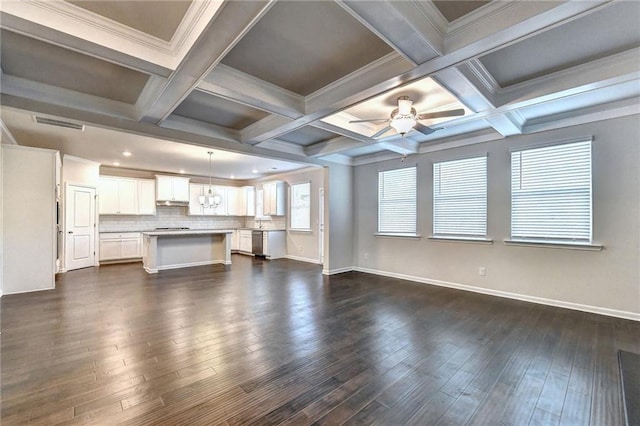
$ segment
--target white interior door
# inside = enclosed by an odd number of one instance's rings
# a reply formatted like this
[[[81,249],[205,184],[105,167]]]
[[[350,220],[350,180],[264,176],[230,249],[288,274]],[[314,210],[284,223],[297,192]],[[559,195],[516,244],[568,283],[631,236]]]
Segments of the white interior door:
[[[319,192],[319,222],[318,220],[319,228],[319,259],[321,264],[324,264],[324,227],[325,229],[324,222],[324,189],[320,187]]]
[[[65,206],[66,214],[66,242],[65,265],[67,271],[82,268],[94,266],[95,262],[95,189],[71,185],[67,185]]]

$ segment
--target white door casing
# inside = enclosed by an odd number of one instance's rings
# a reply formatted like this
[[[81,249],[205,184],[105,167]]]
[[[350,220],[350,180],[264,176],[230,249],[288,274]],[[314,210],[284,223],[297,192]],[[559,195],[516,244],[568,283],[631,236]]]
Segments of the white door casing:
[[[67,184],[66,188],[65,217],[66,240],[65,263],[65,268],[67,271],[81,268],[90,267],[95,265],[95,224],[96,192],[95,188],[91,188]]]
[[[324,264],[324,188],[319,188],[319,216],[318,225],[319,233],[318,231],[319,239],[319,258],[320,264]]]

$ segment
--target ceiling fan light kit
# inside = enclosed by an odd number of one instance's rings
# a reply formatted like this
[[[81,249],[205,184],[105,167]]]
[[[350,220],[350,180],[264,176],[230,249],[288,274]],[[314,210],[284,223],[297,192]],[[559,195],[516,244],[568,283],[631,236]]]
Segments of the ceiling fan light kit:
[[[407,132],[414,128],[421,133],[428,135],[439,129],[429,127],[419,124],[418,120],[447,117],[461,116],[465,113],[464,109],[457,109],[418,114],[412,106],[413,102],[408,96],[402,96],[397,99],[398,107],[393,110],[389,119],[376,119],[354,120],[349,123],[384,121],[390,123],[370,137],[374,139],[383,135],[392,128],[399,134],[404,137]]]

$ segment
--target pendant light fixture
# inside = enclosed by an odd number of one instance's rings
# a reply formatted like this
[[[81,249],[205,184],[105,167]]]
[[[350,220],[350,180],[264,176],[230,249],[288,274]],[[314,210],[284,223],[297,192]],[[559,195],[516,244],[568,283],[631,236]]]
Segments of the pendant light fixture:
[[[218,207],[221,201],[221,197],[218,195],[213,196],[212,187],[212,182],[211,169],[213,151],[209,151],[209,184],[207,196],[203,195],[199,196],[199,203],[205,208],[214,208]]]

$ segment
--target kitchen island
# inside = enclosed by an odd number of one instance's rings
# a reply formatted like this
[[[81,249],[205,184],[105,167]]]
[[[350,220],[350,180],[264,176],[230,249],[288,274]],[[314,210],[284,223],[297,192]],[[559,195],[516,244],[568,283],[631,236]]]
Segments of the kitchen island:
[[[231,265],[231,238],[232,230],[170,230],[164,231],[143,232],[143,268],[149,273],[157,273],[157,271],[212,264]]]

